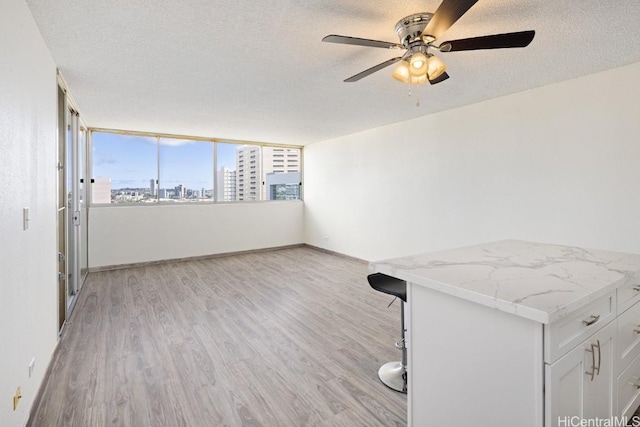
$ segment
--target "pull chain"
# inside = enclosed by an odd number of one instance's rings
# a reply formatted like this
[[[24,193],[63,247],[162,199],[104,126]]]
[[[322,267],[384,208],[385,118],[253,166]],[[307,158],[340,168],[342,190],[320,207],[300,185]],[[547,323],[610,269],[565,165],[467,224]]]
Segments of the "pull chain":
[[[416,97],[416,107],[420,107],[420,98],[418,94]],[[410,99],[412,96],[411,85],[409,85],[408,95]],[[416,92],[418,91],[416,87]]]

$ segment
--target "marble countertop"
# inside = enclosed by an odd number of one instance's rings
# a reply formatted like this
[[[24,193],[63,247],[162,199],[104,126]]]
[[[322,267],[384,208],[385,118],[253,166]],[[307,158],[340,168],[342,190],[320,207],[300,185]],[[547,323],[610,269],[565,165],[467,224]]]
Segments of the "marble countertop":
[[[369,263],[370,269],[419,285],[545,324],[551,323],[605,295],[618,287],[631,283],[640,284],[640,255],[513,240],[506,240],[472,246]]]

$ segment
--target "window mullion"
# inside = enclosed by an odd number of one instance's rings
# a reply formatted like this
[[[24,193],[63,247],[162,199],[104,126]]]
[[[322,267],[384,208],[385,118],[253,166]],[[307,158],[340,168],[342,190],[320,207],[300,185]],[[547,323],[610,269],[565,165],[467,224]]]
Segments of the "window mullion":
[[[160,174],[160,147],[159,138],[160,137],[156,136],[156,144],[157,160],[156,181],[156,203],[160,203],[160,187],[161,183]]]
[[[217,153],[218,143],[214,141],[213,143],[212,141],[213,147],[213,199],[214,203],[219,202],[218,195],[218,190],[219,192],[218,185],[219,185],[217,177],[218,176]]]

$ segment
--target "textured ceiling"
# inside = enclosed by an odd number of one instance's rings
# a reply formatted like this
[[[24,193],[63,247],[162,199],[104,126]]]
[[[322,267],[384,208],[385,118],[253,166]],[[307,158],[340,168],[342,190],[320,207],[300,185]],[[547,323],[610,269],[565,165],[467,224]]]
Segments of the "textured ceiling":
[[[292,144],[306,144],[428,114],[640,61],[640,0],[479,0],[439,41],[491,34],[534,29],[537,35],[529,47],[521,49],[440,53],[451,79],[437,85],[414,87],[409,98],[409,87],[391,79],[392,66],[355,83],[342,83],[345,78],[397,55],[397,51],[320,42],[324,35],[337,34],[397,42],[394,26],[399,19],[415,12],[435,12],[440,0],[271,0],[260,2],[205,0],[26,0],[87,126]]]

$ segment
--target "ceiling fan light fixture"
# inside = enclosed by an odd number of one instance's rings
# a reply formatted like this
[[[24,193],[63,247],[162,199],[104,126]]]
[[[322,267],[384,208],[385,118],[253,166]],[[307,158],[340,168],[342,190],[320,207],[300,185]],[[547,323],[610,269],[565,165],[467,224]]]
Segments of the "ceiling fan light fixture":
[[[471,51],[492,49],[519,48],[528,46],[535,36],[534,30],[487,35],[441,42],[439,46],[434,43],[479,0],[442,0],[434,13],[423,12],[410,15],[397,22],[395,28],[400,43],[331,34],[323,38],[322,42],[327,42],[360,46],[391,49],[405,49],[404,54],[380,63],[344,80],[346,82],[355,82],[402,60],[393,72],[393,77],[401,82],[413,84],[421,84],[428,80],[430,84],[437,84],[449,78],[446,65],[438,58],[433,56],[432,51],[445,52]]]
[[[417,52],[411,56],[410,61],[409,71],[412,76],[421,76],[428,72],[427,71],[428,63],[426,55],[421,52]]]
[[[426,74],[427,74],[430,80],[434,80],[441,76],[446,70],[446,65],[436,56],[431,55],[428,59]]]
[[[411,76],[409,69],[410,65],[408,61],[402,60],[394,70],[392,76],[397,80],[403,83],[408,83]]]

